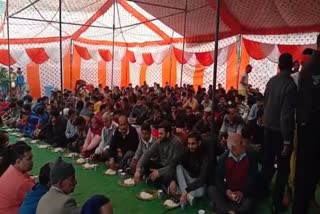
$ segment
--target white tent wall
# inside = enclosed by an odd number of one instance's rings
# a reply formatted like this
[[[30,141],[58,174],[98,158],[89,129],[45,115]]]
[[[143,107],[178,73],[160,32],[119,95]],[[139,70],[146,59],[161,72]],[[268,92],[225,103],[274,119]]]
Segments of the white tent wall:
[[[146,76],[146,81],[148,85],[153,86],[153,85],[155,82],[159,84],[161,85],[159,86],[163,86],[162,83],[162,67],[161,63],[160,65],[153,63],[155,64],[151,64],[153,65],[147,67]],[[132,72],[131,69],[130,72]]]
[[[133,86],[134,88],[136,85],[140,85],[140,73],[142,65],[141,65],[137,63],[130,63],[132,62],[129,63],[130,69],[130,82]]]
[[[96,88],[98,85],[98,64],[95,60],[89,59],[91,60],[85,60],[81,59],[81,66],[80,79],[84,80],[89,84],[91,84],[95,86]]]
[[[61,86],[60,79],[60,64],[51,60],[48,60],[48,61],[39,65],[40,80],[41,94],[43,97],[45,94],[45,86],[50,85],[54,86],[54,88],[58,88],[58,90]]]

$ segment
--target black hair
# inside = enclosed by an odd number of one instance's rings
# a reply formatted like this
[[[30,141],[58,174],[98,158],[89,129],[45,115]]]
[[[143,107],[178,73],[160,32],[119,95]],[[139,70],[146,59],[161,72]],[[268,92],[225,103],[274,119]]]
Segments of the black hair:
[[[52,109],[50,113],[51,116],[55,117],[59,117],[60,113],[57,109]]]
[[[169,133],[167,132],[171,133],[172,128],[171,127],[171,123],[167,121],[164,121],[160,123],[158,127],[158,129],[162,128],[165,129],[165,133],[166,132]]]
[[[320,46],[320,33],[317,37],[317,47],[319,50]]]
[[[31,112],[31,105],[29,104],[24,104],[23,107],[23,109],[29,112]]]
[[[202,141],[201,135],[199,133],[192,131],[188,134],[187,138],[194,138],[199,142],[201,139]]]
[[[305,48],[302,53],[302,55],[312,55],[313,51],[313,49],[309,48]]]
[[[41,167],[39,174],[39,183],[46,186],[47,185],[49,184],[50,180],[50,171],[51,171],[50,167],[50,163],[46,163],[45,165]]]
[[[45,108],[41,106],[40,106],[36,108],[36,114],[41,115],[43,115],[45,111]]]
[[[9,137],[6,133],[2,132],[0,132],[0,151],[4,148],[6,143],[9,141]]]
[[[103,108],[104,110],[107,106],[107,104],[101,104],[100,107],[100,112]]]
[[[31,147],[27,145],[24,141],[19,141],[14,144],[10,146],[10,153],[9,151],[10,162],[11,164],[15,164],[17,160],[23,158],[25,153],[31,151],[32,149]]]
[[[250,134],[249,127],[246,125],[245,124],[241,132],[241,134],[242,138],[246,139],[250,139]]]
[[[83,117],[79,116],[75,119],[74,124],[75,126],[84,125],[86,124],[86,121]]]
[[[257,112],[257,118],[259,118],[263,116],[264,114],[264,110],[263,109],[259,109]]]
[[[16,102],[12,101],[14,102],[12,102],[9,104],[9,108],[16,108],[17,105]]]
[[[151,132],[151,128],[149,124],[147,123],[143,123],[141,127],[141,131],[146,131]]]
[[[18,100],[17,103],[18,106],[21,107],[23,106],[23,100]]]
[[[73,109],[69,109],[68,111],[68,115],[69,117],[76,113],[77,112]]]
[[[95,105],[91,102],[87,102],[86,107],[87,108],[91,105]]]
[[[291,71],[293,66],[293,58],[291,54],[287,53],[284,53],[280,55],[279,60],[279,69],[282,70],[286,70]]]

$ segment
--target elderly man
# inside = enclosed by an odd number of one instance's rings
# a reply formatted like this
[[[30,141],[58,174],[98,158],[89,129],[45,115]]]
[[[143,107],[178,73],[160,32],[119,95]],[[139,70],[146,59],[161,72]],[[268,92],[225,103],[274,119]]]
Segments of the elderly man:
[[[137,165],[136,171],[134,175],[134,178],[137,183],[141,178],[142,168],[149,177],[152,182],[158,181],[157,184],[161,187],[163,186],[168,187],[170,182],[175,178],[175,169],[178,162],[180,161],[183,154],[183,147],[181,142],[179,138],[171,133],[171,124],[168,122],[163,122],[158,126],[159,136],[159,140],[152,145],[150,149],[145,152],[140,159]],[[150,158],[155,156],[159,156],[157,162],[150,163]],[[169,192],[175,192],[174,190]]]
[[[33,167],[33,155],[31,149],[28,145],[21,141],[19,141],[10,148],[11,149],[12,161],[9,167],[0,178],[0,214],[18,213],[18,210],[22,203],[26,195],[31,189],[34,185],[34,181],[30,177],[28,173]]]
[[[126,168],[130,165],[129,163],[130,159],[134,156],[135,151],[136,151],[139,144],[139,137],[137,132],[136,129],[129,125],[127,117],[123,115],[121,115],[118,120],[119,124],[119,126],[115,131],[110,144],[110,149],[108,157],[109,162],[108,163],[109,167],[115,170],[116,169],[122,169],[126,170]]]
[[[112,138],[115,131],[118,126],[114,121],[113,123],[113,118],[111,114],[106,112],[106,113],[103,114],[102,119],[104,124],[104,128],[102,130],[101,137],[101,141],[99,145],[96,149],[94,154],[90,156],[92,157],[91,158],[95,159],[99,159],[101,160],[106,158],[104,157],[108,154],[107,153],[109,150]]]
[[[209,198],[214,209],[217,214],[225,214],[223,213],[234,214],[238,213],[245,214],[249,214],[254,213],[253,209],[256,186],[258,171],[258,167],[257,162],[245,151],[246,145],[241,135],[237,133],[230,133],[228,137],[228,146],[230,150],[225,152],[219,159],[216,171],[216,186],[209,187],[208,192]]]
[[[76,214],[80,213],[80,211],[75,200],[69,194],[73,192],[77,183],[75,176],[75,170],[71,163],[64,162],[60,156],[53,164],[51,168],[50,178],[52,186],[48,192],[40,199],[36,212],[36,214]]]

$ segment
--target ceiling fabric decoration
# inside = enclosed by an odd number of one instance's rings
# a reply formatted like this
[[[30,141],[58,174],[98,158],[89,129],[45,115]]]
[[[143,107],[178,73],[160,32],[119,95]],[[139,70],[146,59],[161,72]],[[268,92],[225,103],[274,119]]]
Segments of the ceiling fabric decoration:
[[[16,63],[15,61],[11,56],[10,54],[9,56],[8,50],[0,50],[0,63],[7,66],[11,65],[10,66]]]
[[[49,59],[49,57],[46,52],[44,48],[33,48],[29,49],[26,49],[26,52],[27,54],[33,62],[37,64],[41,64],[45,62]]]
[[[11,49],[10,52],[11,55],[17,63],[21,66],[25,66],[31,62],[31,60],[27,54],[25,50],[26,49]]]
[[[112,55],[110,51],[108,50],[99,49],[98,51],[102,59],[106,61],[107,62],[111,61],[112,59]]]

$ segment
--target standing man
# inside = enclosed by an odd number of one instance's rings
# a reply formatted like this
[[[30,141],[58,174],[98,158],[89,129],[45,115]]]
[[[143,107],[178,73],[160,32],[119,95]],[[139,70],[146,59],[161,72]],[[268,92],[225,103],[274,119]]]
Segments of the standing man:
[[[303,67],[299,76],[299,86],[297,108],[298,139],[297,158],[296,164],[295,187],[295,195],[292,212],[293,214],[308,213],[308,208],[310,200],[313,199],[316,186],[319,175],[317,168],[320,162],[320,134],[319,130],[320,112],[320,102],[319,98],[320,94],[320,35],[317,36],[317,50],[313,50],[311,58]]]
[[[249,81],[249,72],[250,74],[252,70],[252,66],[248,64],[246,67],[245,71],[242,76],[240,81],[239,88],[239,94],[243,96],[247,97],[248,93]]]
[[[265,136],[263,148],[264,154],[263,153],[262,172],[261,170],[262,178],[262,188],[266,188],[261,193],[267,193],[274,173],[274,164],[276,159],[278,173],[276,177],[272,208],[274,214],[283,210],[282,200],[285,189],[287,183],[290,170],[290,160],[291,150],[294,133],[294,116],[297,93],[297,88],[291,76],[293,64],[292,55],[284,52],[279,58],[279,65],[278,65],[280,72],[279,74],[271,78],[267,84],[265,92],[265,100],[264,107],[265,105],[264,118]]]

